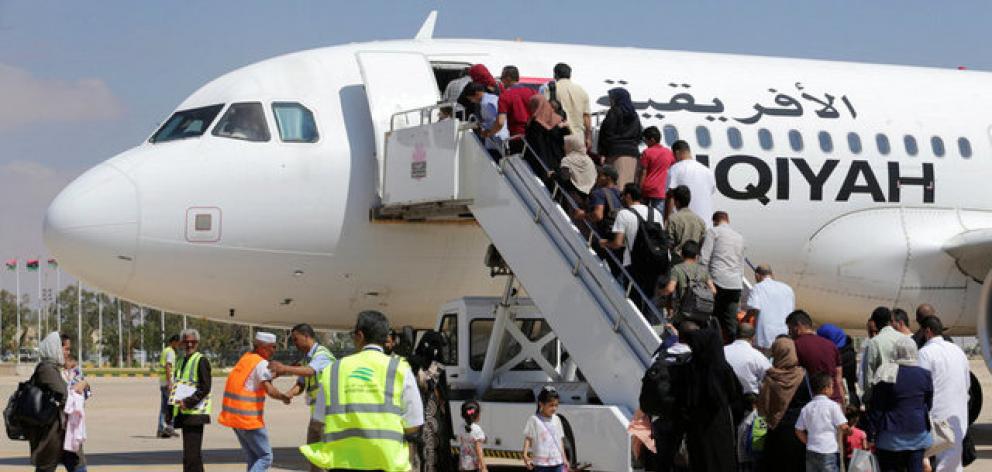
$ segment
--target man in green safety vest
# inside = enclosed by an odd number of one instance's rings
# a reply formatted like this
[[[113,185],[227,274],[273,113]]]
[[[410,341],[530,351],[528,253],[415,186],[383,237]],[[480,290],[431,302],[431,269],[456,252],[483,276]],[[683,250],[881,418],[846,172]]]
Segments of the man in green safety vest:
[[[162,438],[169,438],[179,436],[174,430],[172,423],[173,416],[172,409],[168,403],[169,395],[173,384],[173,380],[177,358],[177,350],[180,344],[180,339],[178,335],[174,335],[169,338],[165,347],[162,351],[160,355],[159,365],[160,369],[160,407],[157,431],[157,437]]]
[[[318,386],[317,382],[319,373],[336,359],[328,349],[317,342],[316,333],[310,325],[303,323],[293,327],[291,331],[291,338],[294,345],[305,356],[301,366],[288,366],[277,361],[270,361],[269,368],[276,376],[289,375],[295,375],[299,377],[291,389],[285,393],[288,397],[292,397],[305,392],[311,415],[306,436],[308,444],[320,442],[324,429],[324,416],[314,416],[314,406],[317,396]],[[321,469],[311,464],[310,472],[321,472]]]
[[[353,336],[357,352],[332,363],[320,373],[318,390],[314,415],[321,414],[324,418],[324,429],[321,441],[299,447],[301,452],[312,463],[320,468],[335,471],[362,470],[380,470],[386,472],[408,472],[411,467],[406,435],[415,434],[423,423],[423,406],[414,376],[408,364],[399,357],[386,355],[382,350],[389,332],[389,323],[385,315],[376,311],[364,311],[359,314]]]
[[[187,329],[182,331],[180,338],[186,354],[177,369],[176,382],[192,387],[194,392],[179,401],[173,411],[176,426],[182,428],[183,450],[183,472],[203,472],[202,445],[204,426],[210,423],[211,405],[211,369],[208,360],[198,350],[200,335],[196,329]]]

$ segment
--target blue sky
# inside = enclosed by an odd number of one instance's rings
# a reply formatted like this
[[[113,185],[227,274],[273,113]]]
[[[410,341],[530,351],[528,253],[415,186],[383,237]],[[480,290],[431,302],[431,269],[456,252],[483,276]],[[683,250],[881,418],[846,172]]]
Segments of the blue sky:
[[[60,187],[87,168],[143,140],[180,101],[205,82],[232,69],[287,52],[342,43],[412,37],[430,10],[440,11],[435,37],[474,37],[704,51],[904,64],[951,68],[963,65],[973,69],[992,70],[992,50],[987,43],[988,19],[992,17],[992,1],[708,1],[680,2],[504,1],[495,3],[424,1],[291,1],[269,2],[247,0],[199,2],[118,0],[96,2],[0,1],[0,257],[45,255],[39,232],[44,209]]]

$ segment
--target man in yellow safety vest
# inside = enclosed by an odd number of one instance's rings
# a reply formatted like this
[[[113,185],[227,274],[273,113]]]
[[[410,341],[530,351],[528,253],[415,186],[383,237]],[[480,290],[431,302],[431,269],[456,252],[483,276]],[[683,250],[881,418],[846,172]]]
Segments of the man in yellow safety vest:
[[[162,438],[171,438],[179,435],[174,432],[172,409],[168,402],[169,397],[173,383],[173,379],[176,374],[175,367],[177,363],[177,349],[180,343],[180,339],[178,335],[173,335],[168,340],[166,345],[160,355],[159,365],[160,369],[160,407],[157,431],[157,437]]]
[[[263,417],[266,394],[289,405],[290,398],[276,388],[272,383],[273,376],[269,370],[268,361],[275,352],[277,339],[273,333],[258,331],[255,337],[253,350],[243,355],[228,376],[223,397],[222,411],[218,418],[218,423],[232,428],[246,456],[248,472],[263,472],[268,470],[274,459]]]
[[[175,426],[182,428],[183,450],[183,472],[203,472],[202,445],[204,426],[210,423],[211,405],[211,368],[207,359],[198,350],[200,335],[196,329],[185,329],[180,335],[186,355],[178,365],[176,381],[194,389],[193,393],[179,400],[173,411]]]
[[[335,359],[332,353],[325,347],[318,343],[316,333],[309,324],[303,323],[293,327],[290,334],[293,344],[304,356],[302,366],[288,366],[277,361],[270,361],[269,368],[276,376],[289,375],[295,375],[299,378],[285,395],[292,397],[305,392],[311,415],[306,434],[307,444],[320,442],[324,428],[324,416],[314,416],[314,404],[316,400],[318,387],[317,381],[319,373]],[[322,472],[317,466],[311,465],[310,472]]]
[[[320,468],[335,471],[360,470],[379,470],[387,472],[406,472],[410,470],[409,448],[405,436],[416,433],[423,422],[423,406],[414,376],[408,364],[399,357],[386,355],[382,349],[389,332],[389,322],[381,312],[365,311],[359,314],[353,336],[357,352],[332,363],[320,373],[315,413],[324,415],[324,429],[321,441],[299,447],[309,461]]]

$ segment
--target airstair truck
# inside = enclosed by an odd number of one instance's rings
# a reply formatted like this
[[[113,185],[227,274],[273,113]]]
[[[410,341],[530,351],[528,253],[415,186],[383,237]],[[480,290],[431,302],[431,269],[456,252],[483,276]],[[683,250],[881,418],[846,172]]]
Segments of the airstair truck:
[[[431,65],[420,53],[392,52],[358,53],[375,133],[381,204],[371,210],[373,220],[414,221],[469,221],[481,226],[495,249],[488,258],[504,261],[493,271],[508,278],[502,298],[462,298],[442,306],[436,328],[449,339],[442,359],[450,397],[445,400],[448,411],[457,412],[465,399],[482,400],[482,425],[490,439],[484,447],[496,456],[516,457],[522,449],[522,429],[529,415],[534,414],[536,393],[545,385],[554,385],[562,395],[561,417],[565,426],[569,452],[578,463],[589,463],[592,470],[631,471],[630,442],[625,429],[638,405],[639,383],[661,341],[646,319],[660,319],[660,314],[634,284],[621,285],[591,247],[597,237],[590,227],[579,228],[568,213],[575,208],[568,196],[545,186],[519,154],[493,159],[482,144],[473,123],[441,115],[441,108],[458,108],[457,104],[441,104]],[[404,84],[425,84],[422,90],[412,86],[401,93],[383,91],[394,81],[396,67],[424,77],[404,77]],[[522,289],[527,298],[514,295]]]

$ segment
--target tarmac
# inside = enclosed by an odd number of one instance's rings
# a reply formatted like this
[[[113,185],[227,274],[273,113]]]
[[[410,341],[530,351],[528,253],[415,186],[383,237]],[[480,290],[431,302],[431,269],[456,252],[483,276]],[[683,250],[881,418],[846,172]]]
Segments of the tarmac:
[[[90,379],[94,393],[86,405],[87,440],[84,449],[89,471],[181,471],[181,438],[159,439],[155,437],[159,397],[157,378],[95,377]],[[296,397],[290,406],[269,399],[266,405],[265,418],[274,452],[274,471],[306,471],[308,465],[297,449],[304,441],[309,412],[302,397]],[[213,423],[206,428],[203,449],[207,471],[244,471],[245,464],[235,436],[229,429],[216,423],[216,416],[221,408],[215,394]],[[985,395],[985,407],[979,419],[972,427],[979,458],[968,470],[992,470],[992,382],[992,376],[981,360],[972,360],[972,369],[981,381]],[[4,433],[0,439],[0,471],[30,471],[27,442],[9,440]],[[24,377],[2,376],[0,380],[0,398],[5,401]],[[291,385],[292,379],[282,378],[274,381],[282,391]],[[223,392],[224,378],[214,378],[213,392]],[[525,470],[517,467],[500,467],[491,470]]]

